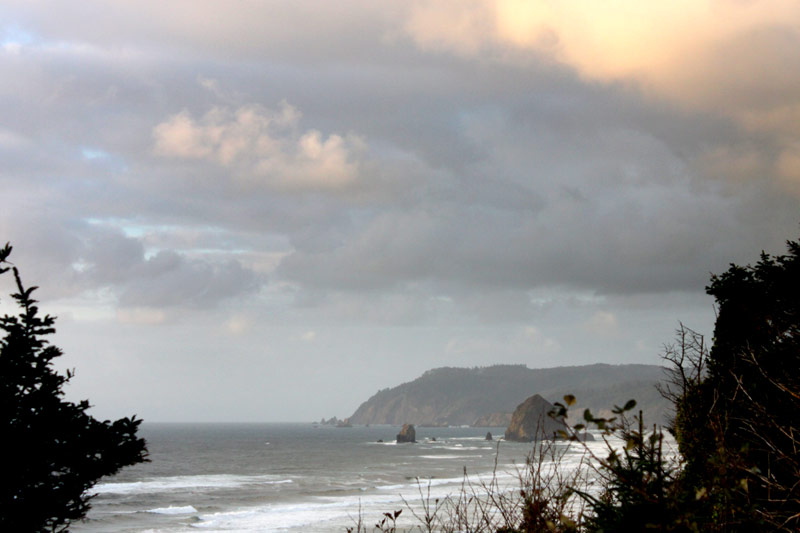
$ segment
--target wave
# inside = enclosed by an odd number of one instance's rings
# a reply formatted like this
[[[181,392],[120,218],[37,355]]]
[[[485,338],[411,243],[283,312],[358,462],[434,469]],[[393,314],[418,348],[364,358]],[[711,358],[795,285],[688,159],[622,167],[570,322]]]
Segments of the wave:
[[[223,530],[271,532],[279,531],[338,520],[344,523],[348,522],[359,505],[379,506],[393,503],[397,498],[385,497],[360,498],[346,497],[344,498],[327,498],[317,502],[271,505],[247,508],[198,516],[198,521],[192,524],[192,528],[207,529],[214,531]]]
[[[420,455],[419,457],[423,459],[460,459],[467,458],[482,457],[482,454],[471,454],[473,455],[465,454],[460,455],[452,454],[440,454],[438,455]]]
[[[189,476],[176,476],[157,478],[151,478],[143,481],[133,482],[112,482],[98,483],[90,492],[98,494],[133,494],[160,493],[187,490],[215,490],[235,488],[248,485],[263,484],[278,484],[293,483],[293,479],[283,479],[278,476],[265,475],[259,476],[211,475],[191,475]]]
[[[415,481],[411,483],[387,485],[383,485],[374,487],[379,490],[412,490],[416,491],[420,486],[424,488],[428,486],[437,486],[457,484],[462,482],[463,477],[455,477],[451,478],[420,479],[419,482]]]
[[[158,514],[171,515],[186,514],[197,513],[197,511],[193,506],[189,505],[190,506],[172,506],[164,508],[160,508],[150,509],[143,512]]]

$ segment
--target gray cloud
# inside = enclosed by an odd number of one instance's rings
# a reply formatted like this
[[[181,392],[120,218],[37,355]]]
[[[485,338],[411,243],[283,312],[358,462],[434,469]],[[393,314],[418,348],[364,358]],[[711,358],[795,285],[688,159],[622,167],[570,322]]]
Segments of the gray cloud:
[[[136,278],[129,282],[120,296],[120,305],[125,306],[161,307],[179,305],[195,308],[215,305],[219,300],[236,298],[253,292],[259,285],[257,277],[233,259],[222,264],[212,264],[198,260],[188,260],[173,252],[162,252],[138,265]]]

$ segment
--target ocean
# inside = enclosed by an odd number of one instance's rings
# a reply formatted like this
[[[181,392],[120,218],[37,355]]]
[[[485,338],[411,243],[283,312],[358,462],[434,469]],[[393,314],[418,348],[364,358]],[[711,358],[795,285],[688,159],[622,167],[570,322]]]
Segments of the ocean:
[[[464,471],[473,487],[496,479],[502,491],[510,491],[519,486],[518,473],[533,445],[485,439],[487,430],[500,437],[504,428],[416,428],[417,444],[395,444],[399,427],[385,426],[341,428],[308,424],[142,424],[140,433],[148,441],[151,462],[127,468],[116,476],[102,479],[91,492],[96,493],[87,519],[70,527],[74,533],[103,532],[344,532],[362,516],[365,526],[372,526],[387,512],[403,509],[397,525],[407,528],[417,524],[408,505],[421,513],[422,494],[434,501],[459,492],[465,479]],[[561,463],[566,469],[577,465],[585,450],[579,443],[554,443],[564,455]],[[602,441],[590,445],[602,454]]]

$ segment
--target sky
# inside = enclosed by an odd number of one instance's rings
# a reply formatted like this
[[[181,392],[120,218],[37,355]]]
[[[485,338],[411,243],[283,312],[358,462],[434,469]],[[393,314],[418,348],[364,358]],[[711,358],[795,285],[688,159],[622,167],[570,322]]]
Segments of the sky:
[[[514,363],[536,368],[603,362],[656,364],[681,323],[712,338],[715,302],[704,291],[711,274],[756,261],[760,252],[779,253],[800,234],[800,7],[795,0],[675,0],[670,2],[555,0],[142,1],[53,2],[5,0],[0,9],[0,240],[15,246],[11,258],[28,285],[35,285],[43,311],[57,316],[58,369],[76,369],[66,398],[89,399],[100,419],[136,415],[148,421],[307,421],[347,416],[376,391],[414,379],[429,368]],[[10,278],[0,279],[0,310],[10,312]]]

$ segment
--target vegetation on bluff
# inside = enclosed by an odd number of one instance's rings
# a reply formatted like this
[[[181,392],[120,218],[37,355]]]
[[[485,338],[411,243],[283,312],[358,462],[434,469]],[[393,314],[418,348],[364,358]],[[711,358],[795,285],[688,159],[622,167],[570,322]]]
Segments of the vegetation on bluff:
[[[675,399],[676,410],[675,431],[685,463],[680,479],[695,522],[710,530],[800,530],[800,345],[800,242],[788,242],[788,255],[775,257],[763,253],[755,266],[731,266],[728,271],[712,278],[707,290],[717,301],[718,311],[713,344],[709,354],[695,348],[678,368],[679,395]]]

